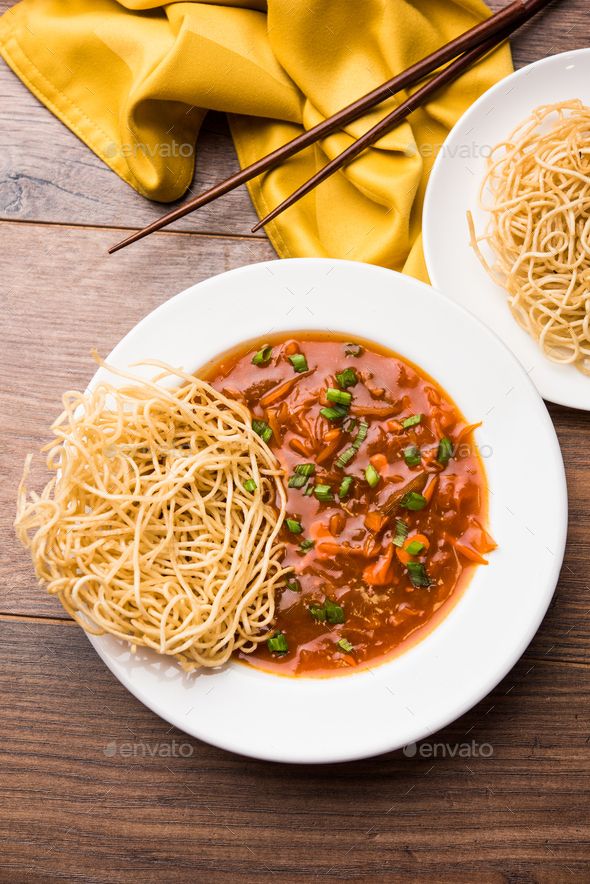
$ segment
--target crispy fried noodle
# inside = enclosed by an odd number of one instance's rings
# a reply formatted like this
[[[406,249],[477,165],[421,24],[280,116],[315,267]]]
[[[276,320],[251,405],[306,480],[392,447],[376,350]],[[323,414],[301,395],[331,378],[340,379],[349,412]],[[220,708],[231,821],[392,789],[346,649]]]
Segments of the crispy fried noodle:
[[[273,618],[275,590],[285,573],[281,564],[284,549],[277,537],[287,508],[284,481],[275,457],[253,430],[247,407],[224,396],[198,378],[156,361],[145,363],[159,370],[156,377],[148,381],[105,365],[111,373],[132,383],[119,388],[103,382],[89,393],[68,392],[63,398],[64,410],[51,429],[56,438],[46,446],[48,467],[54,474],[40,495],[26,490],[29,456],[20,489],[16,525],[18,537],[30,549],[38,578],[85,630],[94,634],[110,633],[136,646],[144,646],[175,657],[186,670],[223,664],[235,650],[251,651],[264,639]]]
[[[480,207],[491,214],[485,233],[478,237],[470,214],[471,242],[491,276],[508,291],[510,308],[518,323],[538,342],[546,356],[555,362],[573,365],[586,375],[590,375],[590,109],[577,100],[540,107],[503,142],[494,149],[488,161],[488,170],[480,193]],[[495,256],[491,266],[483,257],[480,244],[486,242]]]

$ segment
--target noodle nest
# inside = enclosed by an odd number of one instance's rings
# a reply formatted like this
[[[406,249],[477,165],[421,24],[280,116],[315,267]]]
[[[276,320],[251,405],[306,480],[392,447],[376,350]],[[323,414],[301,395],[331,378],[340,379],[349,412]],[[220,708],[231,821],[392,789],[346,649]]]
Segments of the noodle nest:
[[[64,411],[51,428],[56,438],[46,446],[48,470],[55,473],[39,496],[25,488],[31,458],[29,456],[20,489],[15,527],[20,540],[30,549],[38,578],[85,630],[93,634],[107,633],[129,642],[133,650],[142,645],[176,658],[185,670],[221,665],[236,651],[251,652],[266,638],[274,616],[274,593],[285,572],[281,564],[284,548],[278,537],[287,506],[284,479],[275,457],[252,428],[249,410],[195,377],[159,362],[149,362],[159,373],[150,381],[108,367],[110,372],[133,383],[118,388],[103,382],[90,393],[67,392],[63,398]]]
[[[573,365],[584,374],[590,375],[590,109],[577,100],[540,107],[514,131],[507,141],[496,146],[488,160],[488,170],[480,191],[480,207],[491,214],[485,233],[478,238],[470,213],[471,243],[493,279],[508,291],[510,308],[516,320],[539,344],[545,355],[554,362]],[[481,254],[481,242],[486,242],[495,256],[491,267]]]

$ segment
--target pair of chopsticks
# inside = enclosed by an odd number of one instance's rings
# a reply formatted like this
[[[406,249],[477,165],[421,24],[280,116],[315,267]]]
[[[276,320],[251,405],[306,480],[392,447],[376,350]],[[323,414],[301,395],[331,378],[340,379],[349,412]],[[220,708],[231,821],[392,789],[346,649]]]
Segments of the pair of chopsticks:
[[[425,103],[438,91],[455,80],[463,73],[549,4],[553,0],[512,0],[506,7],[367,94],[289,142],[206,191],[166,214],[108,249],[111,254],[211,202],[257,176],[272,169],[306,147],[342,128],[365,112],[404,89],[411,88],[442,67],[432,78],[313,176],[251,229],[254,233],[312,190],[320,183],[394,128]]]

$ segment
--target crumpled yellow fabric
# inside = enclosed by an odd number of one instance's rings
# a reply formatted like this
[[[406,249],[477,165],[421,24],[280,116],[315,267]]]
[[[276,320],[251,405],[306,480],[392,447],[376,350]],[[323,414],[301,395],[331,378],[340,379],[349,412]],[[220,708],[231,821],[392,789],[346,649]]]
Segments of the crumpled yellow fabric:
[[[190,185],[198,155],[194,143],[208,109],[227,112],[240,163],[247,165],[404,69],[489,14],[482,0],[267,0],[195,0],[163,3],[145,0],[23,0],[0,18],[0,48],[5,60],[32,92],[126,182],[149,199],[165,202],[180,198]],[[266,230],[279,256],[330,256],[375,263],[426,278],[420,238],[422,201],[430,168],[446,133],[475,99],[511,69],[510,53],[506,45],[466,74],[425,107],[268,226]],[[250,184],[250,195],[261,217],[367,129],[404,97],[404,93]]]

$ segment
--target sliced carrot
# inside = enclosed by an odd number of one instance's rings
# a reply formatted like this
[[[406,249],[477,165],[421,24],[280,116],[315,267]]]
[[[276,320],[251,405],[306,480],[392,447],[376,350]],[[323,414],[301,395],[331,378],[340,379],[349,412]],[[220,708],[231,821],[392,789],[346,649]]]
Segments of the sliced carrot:
[[[412,542],[417,541],[423,544],[427,552],[430,546],[430,540],[423,534],[414,534],[406,539],[402,548],[396,548],[396,554],[398,559],[403,565],[407,565],[413,558],[407,551],[407,548]]]
[[[297,436],[289,441],[289,446],[295,451],[305,457],[310,457],[312,454],[312,450],[301,440]]]
[[[480,422],[468,425],[460,432],[457,438],[456,443],[458,446],[462,442],[473,432],[477,429],[482,426],[481,420]]]
[[[339,439],[341,434],[341,430],[337,428],[333,428],[325,432],[323,438],[324,442],[329,442],[335,439]]]
[[[391,432],[397,433],[401,432],[403,428],[401,422],[394,420],[389,420],[386,424],[387,429]]]
[[[399,412],[399,406],[396,404],[385,406],[357,405],[353,404],[350,409],[351,414],[355,415],[379,418],[385,419],[394,415]]]
[[[381,453],[374,455],[370,457],[370,462],[375,469],[379,472],[384,471],[388,465],[387,458]]]
[[[393,579],[392,561],[393,555],[393,545],[390,544],[385,554],[379,557],[377,561],[366,567],[363,571],[363,581],[372,586],[382,586],[391,583]]]
[[[268,425],[269,425],[273,433],[273,438],[278,445],[282,445],[283,438],[279,422],[277,416],[277,409],[267,409],[265,413]]]
[[[305,372],[306,373],[300,373],[289,379],[280,383],[259,399],[259,403],[263,409],[274,404],[291,391],[301,379],[309,373]]]
[[[293,355],[299,352],[299,348],[298,344],[294,341],[289,341],[284,344],[283,351],[286,356]]]
[[[488,565],[488,562],[480,553],[468,546],[456,540],[450,540],[458,553],[471,561],[484,565]]]
[[[387,521],[387,517],[377,511],[371,511],[365,516],[364,523],[365,527],[370,531],[377,533],[381,530]]]
[[[434,475],[422,493],[427,502],[431,501],[435,491],[438,484],[438,475]]]
[[[317,456],[316,459],[317,464],[322,464],[332,456],[340,445],[340,440],[339,436],[338,436],[327,444],[320,452]]]

